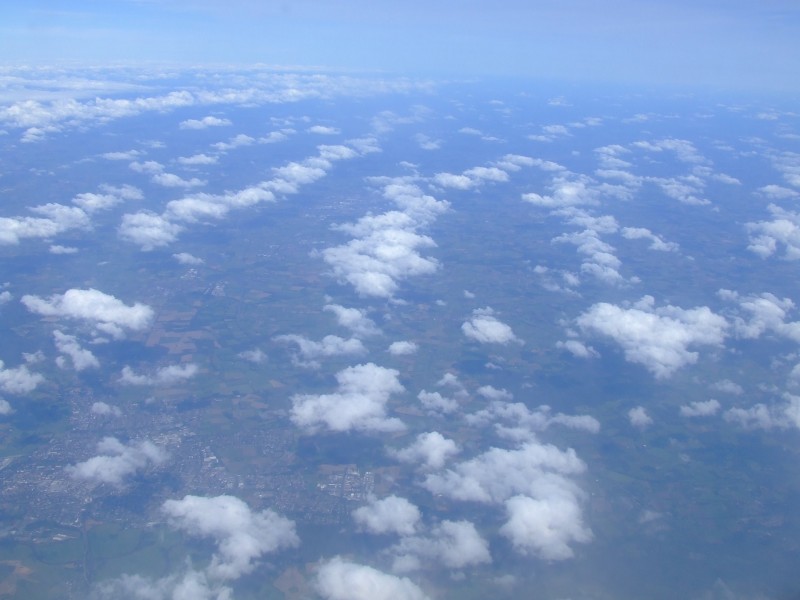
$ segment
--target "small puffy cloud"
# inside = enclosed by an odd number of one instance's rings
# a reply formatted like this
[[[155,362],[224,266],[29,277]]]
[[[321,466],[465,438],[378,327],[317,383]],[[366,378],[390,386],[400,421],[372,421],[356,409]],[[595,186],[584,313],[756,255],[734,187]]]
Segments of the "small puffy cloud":
[[[179,157],[177,160],[179,164],[186,166],[208,165],[215,164],[219,161],[216,156],[211,156],[204,154],[196,154],[188,157]]]
[[[56,294],[47,299],[33,295],[25,295],[20,300],[31,312],[48,317],[58,317],[85,322],[98,330],[118,339],[124,337],[125,331],[142,331],[149,327],[153,317],[153,309],[144,304],[136,303],[130,306],[113,296],[92,288],[88,289],[71,289],[62,294]]]
[[[559,176],[555,178],[550,186],[550,195],[542,195],[532,192],[521,195],[523,200],[538,207],[551,209],[582,205],[595,205],[599,203],[599,195],[597,191],[589,186],[588,182],[582,179],[571,179]]]
[[[448,460],[460,452],[460,448],[453,440],[446,438],[437,431],[419,434],[411,445],[399,450],[388,450],[387,453],[392,457],[401,462],[416,465],[424,469],[433,470],[438,470],[444,467]]]
[[[211,127],[228,126],[232,124],[230,120],[224,118],[220,118],[212,116],[207,116],[200,119],[191,119],[183,121],[178,125],[182,129],[199,130]]]
[[[146,440],[126,445],[114,437],[107,437],[97,444],[98,455],[77,464],[66,467],[68,474],[76,479],[89,481],[98,484],[105,483],[120,487],[128,477],[151,466],[158,466],[166,460],[167,456],[165,451]]]
[[[462,332],[469,338],[482,343],[495,343],[504,345],[513,342],[522,343],[515,335],[510,326],[498,320],[494,315],[494,311],[489,307],[481,309],[477,309],[473,311],[473,316],[467,321],[462,324]]]
[[[5,416],[10,414],[14,412],[12,407],[8,401],[0,397],[0,416]]]
[[[309,133],[321,135],[337,135],[341,133],[341,130],[331,126],[315,125],[305,129]]]
[[[256,364],[260,364],[267,361],[268,357],[260,348],[256,348],[246,351],[240,352],[237,356],[252,363]]]
[[[662,238],[652,233],[649,229],[643,228],[638,228],[624,227],[621,231],[622,236],[627,239],[644,239],[650,241],[650,249],[658,251],[667,251],[674,252],[678,250],[679,248],[678,244],[673,242],[664,242]]]
[[[129,161],[133,160],[137,158],[141,155],[141,152],[137,150],[130,150],[128,151],[122,151],[110,152],[102,154],[101,157],[107,160],[124,160]]]
[[[183,252],[179,253],[173,254],[173,258],[175,258],[180,264],[194,266],[204,264],[205,261],[203,259],[196,257],[189,253]]]
[[[410,355],[416,353],[418,349],[418,345],[416,343],[408,341],[396,341],[391,344],[386,351],[395,356],[399,356]]]
[[[367,350],[361,341],[356,338],[345,339],[338,336],[331,335],[325,336],[322,340],[317,342],[296,334],[275,336],[276,341],[296,344],[299,352],[293,355],[293,362],[297,365],[312,368],[319,368],[320,364],[317,359],[336,356],[355,356],[365,354]]]
[[[745,392],[742,386],[728,379],[715,382],[711,387],[714,390],[734,395],[741,395]]]
[[[430,151],[437,150],[441,148],[442,141],[437,139],[430,138],[429,136],[420,133],[414,136],[415,141],[416,141],[421,149]]]
[[[382,499],[370,498],[369,503],[353,511],[352,516],[359,528],[370,533],[379,534],[395,533],[401,535],[414,535],[420,520],[420,511],[416,506],[404,498],[393,495]]]
[[[522,554],[533,554],[547,560],[562,560],[570,558],[575,554],[569,543],[589,543],[592,539],[592,532],[582,522],[581,509],[573,494],[567,493],[561,495],[555,493],[552,497],[534,498],[522,495],[513,496],[505,502],[508,520],[500,529],[501,534],[508,538],[516,550]]]
[[[423,390],[418,394],[418,398],[429,414],[436,414],[438,413],[447,414],[455,412],[459,407],[457,399],[446,397],[438,392],[430,392]]]
[[[284,548],[296,547],[301,543],[295,531],[294,522],[268,509],[256,513],[241,499],[227,495],[205,497],[189,495],[180,500],[166,500],[161,509],[167,516],[172,526],[194,536],[212,538],[218,546],[207,571],[212,577],[224,580],[236,579],[256,568],[254,562],[263,555]]]
[[[338,324],[348,329],[357,337],[367,337],[377,335],[381,333],[380,329],[376,325],[373,320],[366,316],[366,311],[355,308],[347,308],[340,305],[328,304],[323,307],[324,311],[333,313],[336,317]]]
[[[399,383],[399,371],[378,366],[373,363],[367,363],[344,369],[336,374],[337,389],[334,393],[317,395],[293,395],[292,402],[291,420],[298,426],[312,433],[323,427],[333,431],[365,431],[388,432],[405,430],[405,426],[399,419],[386,417],[386,404],[392,394],[404,391],[404,387]]]
[[[580,358],[595,358],[599,356],[596,350],[580,341],[571,339],[566,341],[559,341],[556,343],[556,347],[568,351],[574,356]]]
[[[790,260],[800,259],[800,213],[784,209],[774,204],[769,204],[768,209],[772,216],[771,220],[747,223],[746,227],[749,235],[749,242],[748,249],[762,258],[768,258],[777,252],[781,246],[784,250],[783,258]]]
[[[172,222],[160,215],[146,212],[139,212],[123,215],[122,222],[118,229],[118,235],[124,240],[138,245],[145,251],[168,245],[176,240],[178,236],[183,230],[182,226]]]
[[[637,406],[637,407],[630,409],[627,414],[630,424],[634,427],[640,429],[645,429],[653,423],[653,419],[648,414],[645,408],[641,406]]]
[[[75,336],[65,334],[56,329],[53,333],[56,347],[58,352],[69,357],[76,371],[82,371],[89,368],[97,368],[101,365],[98,360],[90,350],[81,347]]]
[[[725,412],[723,417],[726,421],[736,423],[748,429],[780,429],[795,428],[800,429],[800,396],[784,393],[783,398],[784,402],[770,406],[760,403],[748,408],[732,408]]]
[[[9,291],[5,290],[1,292],[0,293],[0,306],[1,306],[8,303],[9,302],[13,299],[13,295]]]
[[[492,400],[488,407],[465,417],[466,422],[474,426],[483,426],[489,423],[495,423],[495,428],[499,436],[518,441],[535,441],[537,432],[544,431],[554,425],[560,425],[572,429],[596,433],[600,431],[600,422],[589,415],[569,415],[562,413],[552,414],[550,406],[542,405],[531,411],[524,403],[513,403],[505,401],[511,396],[506,391],[507,397],[499,393],[505,391],[491,389],[495,391],[488,397]]]
[[[119,381],[124,384],[139,386],[170,386],[194,377],[199,371],[197,364],[191,363],[182,365],[171,365],[159,368],[153,375],[143,375],[137,374],[128,366],[124,367]]]
[[[453,521],[445,520],[432,528],[427,535],[404,537],[387,551],[395,556],[393,570],[401,572],[417,570],[436,562],[450,569],[457,569],[492,562],[487,541],[480,535],[474,525],[468,521]]]
[[[720,410],[721,406],[720,402],[714,399],[710,399],[706,401],[696,401],[686,405],[682,405],[679,410],[681,416],[688,417],[694,417],[713,416]]]
[[[122,201],[122,199],[114,195],[108,194],[82,193],[74,197],[72,202],[86,212],[91,213],[110,208]]]
[[[684,309],[674,306],[655,307],[654,300],[651,296],[646,296],[628,309],[608,303],[597,303],[577,318],[576,322],[584,332],[610,337],[622,348],[628,361],[643,365],[658,378],[670,377],[679,368],[697,361],[699,354],[689,349],[693,346],[722,346],[729,324],[724,318],[714,313],[707,307]]]
[[[117,578],[98,583],[94,588],[90,597],[93,600],[230,600],[234,597],[230,588],[215,582],[210,582],[207,575],[203,572],[189,568],[182,572],[155,579],[134,575],[125,574]]]
[[[65,255],[78,253],[78,248],[60,245],[54,244],[49,247],[49,253],[57,255]]]
[[[231,138],[230,138],[228,142],[219,142],[212,145],[212,147],[221,152],[226,152],[240,147],[249,146],[255,143],[256,139],[250,136],[243,134],[239,134]]]
[[[737,316],[733,319],[734,330],[737,336],[747,339],[757,338],[768,331],[790,339],[796,342],[800,342],[800,321],[788,321],[789,314],[796,306],[790,298],[780,298],[770,293],[763,293],[759,295],[740,296],[737,292],[723,289],[718,291],[718,296],[724,300],[737,302],[742,311],[747,314],[749,318]]]
[[[338,556],[321,565],[317,572],[315,587],[324,600],[429,600],[429,598],[419,587],[406,577],[399,577],[388,574],[368,566],[346,561]]]
[[[164,187],[175,188],[188,188],[201,186],[205,185],[205,181],[198,178],[185,179],[173,173],[159,173],[153,175],[151,179],[153,182]]]
[[[122,415],[122,411],[117,407],[106,403],[101,401],[93,403],[90,410],[92,414],[103,416],[113,416],[117,417]]]
[[[73,206],[67,206],[55,203],[51,203],[32,207],[28,210],[40,216],[34,217],[27,216],[17,217],[0,217],[0,245],[14,245],[19,244],[21,240],[32,238],[50,238],[61,233],[74,229],[87,229],[91,226],[88,214],[83,209]]]

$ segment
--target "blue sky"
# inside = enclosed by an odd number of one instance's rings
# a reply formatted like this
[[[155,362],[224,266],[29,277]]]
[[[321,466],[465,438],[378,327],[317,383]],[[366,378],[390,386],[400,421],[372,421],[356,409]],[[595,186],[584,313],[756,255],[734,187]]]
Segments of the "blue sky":
[[[415,75],[519,75],[580,81],[705,84],[771,90],[800,88],[797,58],[800,54],[800,3],[784,0],[740,1],[694,0],[620,0],[606,4],[592,0],[408,0],[402,3],[370,0],[261,0],[10,0],[0,8],[0,53],[7,62],[47,62],[66,59],[96,63],[109,60],[255,63],[319,66],[361,70],[377,70]]]

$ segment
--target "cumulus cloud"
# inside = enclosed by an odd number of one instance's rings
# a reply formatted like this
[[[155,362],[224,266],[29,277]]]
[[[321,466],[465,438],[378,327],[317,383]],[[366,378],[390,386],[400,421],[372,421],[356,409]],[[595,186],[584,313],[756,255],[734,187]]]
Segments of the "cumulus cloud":
[[[714,399],[710,399],[706,401],[694,401],[687,405],[682,405],[679,410],[681,416],[688,417],[694,417],[713,416],[720,410],[721,406],[720,402]]]
[[[481,343],[495,343],[504,345],[512,342],[521,343],[521,340],[515,336],[510,326],[502,322],[495,317],[493,309],[486,307],[486,308],[474,310],[471,318],[462,324],[462,331],[466,337]]]
[[[402,535],[411,535],[415,533],[421,517],[419,509],[405,498],[392,495],[382,499],[370,498],[368,504],[353,511],[352,516],[359,528],[370,533],[379,534],[392,533]]]
[[[456,399],[444,396],[438,392],[429,392],[423,389],[418,395],[418,399],[429,414],[447,414],[455,412],[460,407]]]
[[[563,349],[569,352],[574,356],[580,358],[595,358],[599,356],[599,353],[593,348],[578,340],[570,339],[572,340],[560,341],[556,342],[556,347]]]
[[[653,419],[648,414],[645,408],[640,405],[629,410],[627,414],[630,423],[633,427],[644,430],[653,423]]]
[[[391,344],[386,351],[395,356],[399,356],[410,355],[416,353],[418,349],[418,345],[416,343],[408,341],[396,341]]]
[[[29,210],[39,216],[0,217],[0,245],[17,245],[24,239],[37,238],[50,238],[61,233],[75,229],[87,229],[91,226],[89,217],[83,209],[75,206],[68,206],[54,203],[30,207]]]
[[[728,379],[724,379],[716,382],[712,384],[711,388],[717,391],[726,393],[734,395],[741,395],[745,392],[742,386]]]
[[[5,416],[10,414],[14,412],[12,407],[8,401],[0,397],[0,416]]]
[[[331,126],[315,125],[306,129],[307,132],[310,133],[322,135],[337,135],[341,133],[339,129]]]
[[[599,193],[593,188],[589,186],[589,179],[571,175],[555,177],[549,187],[550,195],[543,195],[533,192],[523,194],[521,199],[538,207],[554,209],[572,206],[587,205],[595,205],[599,203]]]
[[[122,222],[118,229],[119,236],[124,240],[139,245],[143,250],[148,251],[171,244],[183,230],[183,226],[172,222],[160,215],[147,212],[140,212],[123,215]]]
[[[475,426],[484,426],[490,423],[495,423],[495,429],[500,436],[518,441],[535,441],[537,432],[544,431],[554,425],[559,425],[572,429],[596,433],[600,431],[600,422],[589,415],[569,415],[562,413],[553,414],[549,406],[543,405],[531,410],[525,404],[508,402],[510,395],[504,390],[496,390],[492,387],[492,393],[488,393],[484,386],[482,395],[492,400],[486,408],[465,416],[466,423]]]
[[[726,411],[723,416],[726,421],[738,424],[747,429],[763,429],[767,430],[774,429],[800,428],[800,396],[786,393],[783,396],[783,402],[771,406],[761,403],[756,404],[748,408],[735,407]]]
[[[97,446],[98,455],[77,464],[66,467],[67,473],[74,478],[98,484],[104,483],[116,486],[121,486],[126,478],[149,467],[161,465],[167,459],[167,452],[147,440],[125,444],[114,437],[105,437]]]
[[[422,193],[418,186],[401,179],[391,180],[383,186],[383,195],[394,202],[402,210],[388,212],[377,216],[369,215],[352,224],[340,225],[334,228],[356,237],[346,244],[325,249],[320,254],[338,279],[353,286],[360,296],[392,298],[399,287],[399,281],[412,276],[429,275],[437,271],[440,266],[435,259],[422,257],[419,249],[436,246],[430,237],[419,234],[415,231],[429,224],[440,214],[449,208],[449,204]]]
[[[459,453],[460,449],[454,440],[445,437],[440,433],[435,431],[419,434],[411,445],[398,450],[389,449],[387,453],[392,457],[401,462],[418,466],[424,469],[433,470],[438,470],[444,467],[448,460]]]
[[[714,313],[707,307],[684,309],[674,306],[656,307],[652,296],[646,296],[629,308],[622,307],[607,303],[597,303],[577,318],[576,323],[586,333],[601,335],[611,338],[622,348],[628,361],[643,365],[658,378],[670,377],[678,368],[697,362],[699,354],[689,348],[695,346],[722,346],[729,324],[724,318]]]
[[[368,337],[382,333],[373,320],[368,317],[365,310],[354,308],[347,308],[340,305],[328,304],[323,307],[324,311],[333,313],[336,317],[338,324],[350,330],[354,336],[361,338]]]
[[[572,556],[571,543],[587,543],[592,537],[590,529],[584,525],[580,502],[582,494],[578,486],[569,478],[584,472],[585,466],[572,449],[563,451],[550,444],[527,442],[514,449],[492,448],[472,459],[459,463],[443,472],[428,474],[422,485],[432,493],[458,500],[505,505],[508,518],[500,532],[511,540],[516,550],[524,554],[530,553],[550,560],[566,559]]]
[[[119,339],[124,337],[126,331],[142,331],[149,327],[153,317],[153,310],[145,304],[138,303],[128,306],[112,295],[92,288],[88,289],[69,289],[63,294],[54,294],[48,299],[33,295],[25,295],[20,300],[31,312],[48,317],[58,317],[85,322],[97,330]]]
[[[338,384],[336,392],[329,394],[316,395],[296,394],[292,398],[291,420],[298,426],[309,432],[313,432],[323,427],[333,431],[365,431],[390,432],[404,430],[405,426],[399,419],[386,417],[386,404],[392,394],[404,391],[404,387],[399,383],[399,371],[378,366],[373,363],[367,363],[344,369],[336,374]]]
[[[166,500],[161,507],[172,526],[194,536],[212,538],[218,546],[207,571],[212,577],[223,580],[235,579],[255,569],[255,561],[263,555],[284,548],[296,547],[300,542],[295,530],[294,522],[268,509],[258,512],[252,511],[247,504],[238,498],[227,495],[208,497],[186,495],[182,500]]]
[[[118,578],[101,582],[95,586],[90,597],[93,600],[232,600],[233,592],[229,587],[210,581],[204,572],[189,568],[182,572],[155,579],[134,575],[125,574]]]
[[[298,352],[291,357],[295,365],[311,368],[319,368],[320,364],[317,359],[336,356],[350,356],[366,354],[366,348],[360,340],[356,338],[345,339],[338,336],[328,335],[318,342],[296,334],[275,336],[275,341],[297,344]]]
[[[676,252],[679,248],[678,244],[673,242],[666,242],[660,237],[652,233],[649,229],[643,228],[638,228],[624,227],[621,231],[622,236],[627,239],[644,239],[650,241],[650,249],[659,251]]]
[[[770,293],[764,293],[757,295],[740,296],[737,292],[725,289],[720,289],[717,295],[724,300],[736,302],[747,317],[738,315],[733,318],[734,331],[737,336],[747,339],[751,339],[759,337],[765,333],[770,332],[800,343],[800,321],[788,321],[789,313],[795,309],[795,303],[789,298],[780,298]]]
[[[60,255],[76,254],[79,250],[75,247],[66,246],[56,244],[49,246],[49,251],[51,254]]]
[[[346,561],[339,557],[335,557],[320,566],[316,577],[315,586],[319,594],[326,600],[428,600],[428,596],[415,584],[406,577],[399,577],[388,574],[368,566]]]
[[[790,260],[800,259],[800,213],[784,209],[774,204],[770,204],[767,209],[771,214],[771,220],[748,222],[746,228],[749,235],[749,242],[748,249],[763,259],[774,255],[782,246],[783,250],[783,258]]]
[[[186,166],[209,165],[218,163],[218,157],[204,154],[196,154],[188,157],[179,157],[177,160],[179,164]]]
[[[76,371],[82,371],[89,368],[98,368],[100,365],[99,361],[90,350],[81,347],[75,336],[65,334],[56,329],[53,333],[56,347],[59,352],[69,357]],[[63,357],[58,357],[62,360],[57,362],[61,368],[64,366]]]
[[[225,118],[220,118],[212,116],[207,116],[200,119],[191,119],[183,121],[178,125],[182,129],[198,130],[210,127],[228,126],[232,124],[231,121]]]
[[[184,252],[180,253],[173,254],[173,259],[174,257],[179,264],[193,266],[204,264],[205,261],[203,259],[196,257],[189,253]]]
[[[105,402],[99,401],[93,403],[90,410],[92,414],[103,416],[113,416],[117,417],[122,415],[122,411],[117,406],[110,405]]]
[[[137,374],[128,366],[123,367],[121,376],[119,381],[124,384],[139,386],[167,386],[182,382],[193,377],[198,373],[199,369],[197,365],[193,363],[188,363],[183,365],[171,365],[159,368],[151,375],[145,375]]]
[[[10,369],[6,367],[4,362],[0,359],[0,390],[10,394],[26,394],[35,390],[38,385],[44,381],[44,377],[36,373],[31,373],[28,369],[28,365],[22,365]]]
[[[468,521],[453,521],[445,520],[430,529],[429,534],[404,537],[387,551],[395,556],[392,570],[399,572],[413,571],[438,563],[450,569],[457,569],[492,562],[487,542],[478,532],[474,525]]]
[[[256,348],[251,350],[240,352],[237,356],[243,359],[256,364],[260,364],[267,361],[268,357],[260,348]]]

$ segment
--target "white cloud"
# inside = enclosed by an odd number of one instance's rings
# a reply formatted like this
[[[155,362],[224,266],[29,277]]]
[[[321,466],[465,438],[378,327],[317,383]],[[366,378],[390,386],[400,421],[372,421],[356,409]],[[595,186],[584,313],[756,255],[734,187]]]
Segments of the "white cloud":
[[[125,574],[117,578],[98,583],[94,588],[90,597],[94,600],[232,600],[233,594],[231,589],[216,582],[210,582],[204,572],[188,568],[184,572],[173,574],[157,579],[148,578],[138,575]]]
[[[390,548],[388,552],[395,555],[393,570],[399,572],[412,571],[438,563],[452,570],[491,562],[488,544],[470,521],[453,521],[445,520],[430,529],[427,535],[403,537],[399,542]]]
[[[747,248],[762,258],[766,258],[776,253],[780,245],[784,248],[783,258],[790,260],[800,259],[800,213],[784,209],[774,204],[769,204],[768,209],[772,216],[772,220],[746,223],[750,243]]]
[[[690,141],[672,138],[665,138],[665,139],[653,141],[639,141],[632,144],[633,147],[647,151],[657,153],[664,151],[669,151],[674,153],[677,159],[685,163],[698,164],[703,164],[709,161],[700,155],[696,148]]]
[[[89,229],[90,221],[85,211],[80,208],[53,203],[28,208],[40,217],[0,217],[0,245],[14,245],[19,244],[21,240],[32,238],[49,238],[72,229]]]
[[[647,428],[653,423],[653,419],[648,414],[645,408],[641,406],[637,406],[637,407],[630,409],[627,414],[629,421],[632,426],[642,430]]]
[[[48,251],[52,254],[59,255],[65,255],[78,253],[78,248],[59,245],[51,245]]]
[[[419,434],[413,443],[405,448],[398,450],[388,449],[387,453],[392,457],[401,462],[416,465],[427,470],[437,470],[443,468],[448,460],[460,452],[458,445],[451,439],[446,438],[440,433],[435,431]]]
[[[734,395],[741,395],[745,392],[742,386],[730,380],[726,379],[715,382],[711,387],[711,388],[718,391]]]
[[[336,557],[321,565],[317,572],[315,586],[319,594],[326,600],[428,600],[428,596],[416,585],[406,577],[398,577],[384,573],[371,567],[347,561]]]
[[[139,386],[167,386],[182,382],[195,376],[199,370],[197,365],[193,363],[189,363],[182,365],[171,365],[159,368],[153,375],[143,375],[137,374],[128,366],[123,367],[121,376],[119,381],[124,384]]]
[[[360,529],[376,534],[382,534],[393,533],[401,535],[411,535],[415,533],[420,520],[420,511],[416,506],[404,498],[393,495],[382,499],[370,498],[368,504],[357,509],[352,512],[353,519]]]
[[[106,403],[101,401],[93,403],[90,410],[92,414],[104,416],[113,416],[117,417],[122,415],[122,411],[117,407]]]
[[[737,336],[748,339],[758,338],[768,331],[790,339],[796,342],[800,342],[800,321],[787,322],[789,312],[795,308],[794,302],[788,298],[781,299],[770,293],[763,293],[759,295],[741,296],[732,290],[720,289],[718,295],[724,300],[735,301],[744,312],[748,314],[749,318],[738,316],[733,317],[734,330]]]
[[[213,556],[207,571],[214,578],[225,580],[235,579],[252,571],[255,567],[254,561],[268,553],[299,545],[300,541],[295,531],[295,523],[269,509],[258,512],[252,511],[247,504],[238,498],[227,495],[208,497],[186,495],[182,500],[166,500],[161,509],[168,517],[171,525],[194,536],[213,538],[217,545],[217,551]]]
[[[423,389],[417,396],[424,408],[431,414],[449,414],[458,410],[459,406],[457,399],[446,397],[438,392],[429,392]]]
[[[710,399],[706,401],[694,401],[687,405],[682,405],[679,410],[681,416],[688,417],[692,417],[713,416],[720,410],[721,404],[716,399]]]
[[[627,239],[645,239],[650,241],[650,249],[658,251],[676,252],[679,248],[678,244],[673,242],[664,242],[662,238],[652,233],[649,229],[643,228],[638,228],[624,227],[621,231],[622,236]]]
[[[136,213],[123,215],[122,222],[118,229],[118,234],[122,239],[139,245],[143,250],[147,251],[170,244],[176,240],[178,235],[184,229],[181,225],[171,222],[162,216],[147,212]]]
[[[387,352],[395,356],[401,356],[414,354],[418,351],[418,346],[416,343],[408,341],[396,341],[389,345]]]
[[[458,500],[506,505],[507,519],[500,532],[511,540],[516,550],[524,554],[531,553],[550,560],[568,559],[572,554],[571,543],[585,543],[591,540],[591,531],[584,525],[580,504],[581,491],[569,477],[584,472],[585,466],[572,449],[562,451],[551,445],[528,441],[512,451],[494,447],[474,458],[458,464],[442,473],[433,473],[426,476],[422,485],[432,493]]]
[[[332,126],[314,125],[305,130],[309,133],[323,135],[337,135],[341,133],[341,130]]]
[[[353,356],[362,355],[367,352],[366,348],[360,340],[356,338],[345,339],[338,336],[330,335],[325,336],[322,340],[317,342],[296,334],[275,336],[276,341],[296,344],[298,348],[298,353],[293,355],[293,363],[300,366],[311,368],[320,368],[320,363],[317,359],[336,356]]]
[[[726,421],[736,423],[748,429],[780,429],[795,428],[800,429],[800,396],[784,393],[783,397],[784,403],[771,406],[760,403],[748,408],[732,408],[725,412],[723,417]]]
[[[501,527],[500,532],[511,541],[514,549],[523,554],[533,554],[547,560],[562,560],[570,558],[575,554],[569,543],[589,543],[593,537],[592,532],[582,522],[581,508],[573,494],[568,490],[560,490],[555,486],[556,491],[550,497],[534,498],[522,495],[513,496],[505,502],[508,521]]]
[[[189,253],[184,252],[180,253],[173,254],[173,258],[175,258],[180,264],[185,265],[199,265],[204,264],[205,261],[203,259],[196,257]]]
[[[384,186],[383,195],[397,204],[403,211],[392,211],[376,217],[371,215],[364,217],[354,224],[339,225],[335,228],[352,234],[357,237],[344,245],[328,248],[320,253],[339,281],[350,283],[359,295],[389,298],[393,297],[399,286],[399,281],[412,276],[433,274],[440,266],[435,259],[422,257],[417,249],[436,246],[431,238],[418,234],[415,230],[428,224],[440,213],[447,210],[449,205],[421,192],[417,186],[401,180],[392,180]]]
[[[714,313],[707,307],[687,309],[669,305],[657,309],[651,296],[645,296],[629,309],[606,303],[597,303],[577,318],[576,322],[584,332],[610,337],[622,348],[628,361],[643,365],[658,378],[667,378],[684,365],[696,363],[699,354],[688,349],[693,346],[721,346],[729,324],[724,318]]]
[[[574,356],[580,358],[595,358],[599,356],[599,353],[593,348],[580,341],[571,339],[566,341],[559,341],[556,343],[556,347],[563,349],[569,352]]]
[[[124,444],[114,437],[105,437],[97,446],[98,455],[77,464],[66,467],[66,471],[74,478],[88,481],[99,484],[105,483],[120,487],[128,477],[151,466],[157,466],[163,463],[167,457],[166,452],[149,441],[145,440],[136,443]]]
[[[14,412],[13,408],[7,400],[0,398],[0,416],[5,416],[10,414]]]
[[[386,404],[392,394],[405,391],[398,378],[398,371],[367,363],[344,369],[335,375],[338,383],[337,391],[331,394],[313,395],[293,395],[292,402],[291,420],[298,426],[308,431],[313,432],[322,427],[335,431],[347,431],[351,430],[364,431],[389,432],[405,430],[405,426],[399,419],[386,417]]]
[[[523,343],[514,334],[511,327],[497,319],[494,315],[494,311],[489,307],[481,309],[477,309],[473,311],[473,316],[467,321],[462,324],[462,331],[466,337],[482,343],[495,343],[504,345],[512,342]]]
[[[100,365],[99,361],[92,352],[87,349],[81,347],[75,336],[65,334],[59,330],[55,330],[53,334],[57,350],[70,358],[76,371],[82,371],[89,368],[98,368]]]
[[[595,205],[599,203],[597,191],[589,187],[587,178],[557,176],[550,185],[550,195],[545,196],[532,192],[521,195],[523,200],[539,207],[551,209],[582,205]]]
[[[55,294],[46,299],[33,295],[25,295],[20,300],[31,312],[48,317],[53,316],[86,322],[96,329],[112,336],[118,339],[124,337],[125,330],[134,331],[141,331],[149,327],[153,317],[153,311],[149,306],[139,303],[129,306],[113,296],[94,289],[71,289],[62,294]]]
[[[600,431],[600,422],[589,415],[569,415],[562,413],[557,413],[553,416],[550,406],[542,405],[531,411],[524,403],[513,403],[505,401],[510,395],[504,396],[500,390],[496,390],[491,395],[487,396],[491,401],[488,407],[465,417],[466,422],[475,426],[481,426],[498,421],[504,422],[508,425],[495,424],[495,429],[499,435],[516,441],[535,441],[537,432],[544,431],[555,424],[577,430],[583,430],[593,434]]]
[[[243,359],[256,364],[260,364],[267,361],[268,359],[267,355],[260,348],[256,348],[251,350],[240,352],[237,356]]]
[[[179,164],[186,166],[208,165],[215,164],[219,161],[216,156],[211,156],[204,154],[196,154],[188,157],[179,157],[177,160]]]
[[[225,118],[220,118],[212,116],[207,116],[200,119],[191,119],[183,121],[178,125],[182,129],[198,130],[210,127],[228,126],[232,124],[231,121]]]
[[[340,305],[330,304],[323,306],[323,311],[331,312],[336,316],[338,324],[350,330],[354,336],[363,338],[380,334],[381,332],[372,319],[366,316],[366,311],[354,308],[347,308]]]

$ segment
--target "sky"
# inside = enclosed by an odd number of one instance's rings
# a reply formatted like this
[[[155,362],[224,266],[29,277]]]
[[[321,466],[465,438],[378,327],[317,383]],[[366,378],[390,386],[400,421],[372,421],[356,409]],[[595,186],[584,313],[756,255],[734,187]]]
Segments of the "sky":
[[[635,84],[679,84],[770,91],[793,91],[800,88],[797,58],[800,54],[800,4],[789,0],[744,1],[692,0],[620,0],[606,4],[592,0],[451,0],[394,2],[297,0],[288,1],[260,0],[9,0],[0,9],[0,57],[12,64],[69,60],[94,63],[109,61],[203,63],[267,64],[439,76],[519,76],[572,81]]]

